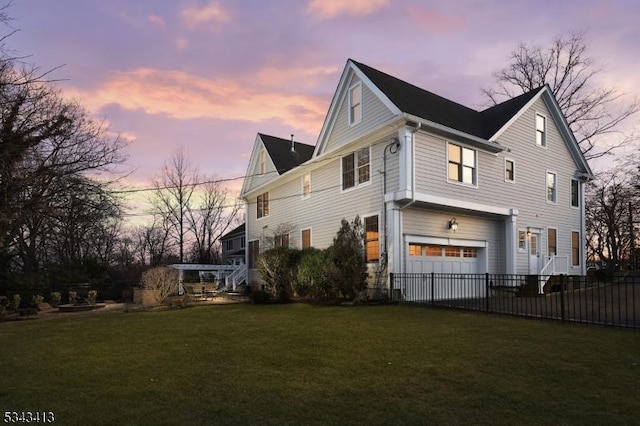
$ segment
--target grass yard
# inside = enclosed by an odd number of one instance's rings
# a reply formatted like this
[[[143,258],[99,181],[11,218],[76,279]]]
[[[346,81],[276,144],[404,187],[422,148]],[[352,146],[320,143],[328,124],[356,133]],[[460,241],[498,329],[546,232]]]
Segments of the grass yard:
[[[0,323],[0,411],[54,411],[57,424],[99,425],[286,424],[632,424],[640,423],[640,332],[633,331],[499,317],[400,306],[324,307],[297,304],[289,305],[220,305],[169,311],[102,314],[46,320]]]

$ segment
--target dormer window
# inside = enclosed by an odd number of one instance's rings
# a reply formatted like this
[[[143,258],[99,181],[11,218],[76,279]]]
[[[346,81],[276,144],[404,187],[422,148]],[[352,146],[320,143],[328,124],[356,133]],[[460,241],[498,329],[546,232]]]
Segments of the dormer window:
[[[361,83],[358,83],[349,89],[349,125],[353,125],[359,123],[362,118],[362,87]]]
[[[546,147],[546,117],[536,113],[536,144],[542,147]]]

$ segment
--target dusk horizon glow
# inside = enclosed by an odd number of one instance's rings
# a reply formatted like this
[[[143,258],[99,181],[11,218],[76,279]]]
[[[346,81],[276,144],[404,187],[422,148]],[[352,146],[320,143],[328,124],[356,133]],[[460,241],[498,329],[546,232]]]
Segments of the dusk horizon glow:
[[[350,0],[262,1],[191,0],[167,1],[28,0],[13,3],[6,11],[12,19],[3,34],[19,30],[5,40],[4,46],[44,70],[50,70],[64,96],[78,101],[93,117],[110,125],[110,131],[130,142],[124,152],[129,158],[122,190],[132,189],[125,212],[131,220],[145,217],[141,189],[151,187],[151,180],[181,147],[205,179],[222,179],[231,190],[239,191],[245,173],[257,132],[289,139],[292,133],[298,142],[315,145],[346,60],[353,59],[476,110],[488,106],[480,91],[494,82],[494,72],[504,67],[519,44],[548,46],[555,36],[585,31],[589,55],[602,69],[598,83],[619,90],[621,102],[628,103],[640,97],[637,71],[640,67],[640,4],[632,1],[529,1],[506,4],[501,1],[422,2],[411,0]],[[640,131],[639,116],[626,123],[625,131]],[[607,158],[597,163],[604,168],[613,160]]]

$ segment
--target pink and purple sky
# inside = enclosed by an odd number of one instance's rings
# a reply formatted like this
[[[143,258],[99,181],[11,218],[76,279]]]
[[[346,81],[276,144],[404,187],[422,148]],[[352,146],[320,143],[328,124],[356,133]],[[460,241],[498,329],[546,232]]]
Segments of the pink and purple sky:
[[[126,182],[128,188],[148,187],[153,176],[181,146],[201,173],[222,179],[243,176],[257,132],[289,138],[292,132],[299,141],[314,145],[347,58],[352,58],[472,108],[482,109],[487,105],[479,90],[493,82],[492,73],[504,66],[510,53],[521,43],[548,45],[555,35],[587,30],[589,53],[603,68],[601,84],[614,85],[629,101],[640,96],[640,3],[636,0],[560,0],[514,1],[492,0],[425,1],[411,0],[235,0],[18,0],[8,10],[13,27],[20,30],[5,43],[45,70],[64,65],[52,74],[65,94],[78,100],[99,119],[105,119],[113,131],[128,139],[129,168],[134,170]],[[640,130],[640,116],[628,125]],[[131,204],[127,212],[134,213],[140,208]],[[231,182],[237,190],[242,180]]]

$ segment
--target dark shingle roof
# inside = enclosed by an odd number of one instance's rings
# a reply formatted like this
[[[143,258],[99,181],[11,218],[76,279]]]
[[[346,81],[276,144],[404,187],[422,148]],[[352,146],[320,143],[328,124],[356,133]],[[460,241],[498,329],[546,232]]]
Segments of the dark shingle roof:
[[[289,140],[259,133],[259,136],[263,142],[265,147],[279,174],[282,174],[307,161],[311,158],[315,148],[314,146],[301,143],[296,141],[295,144],[295,151],[291,152],[291,140]]]
[[[232,238],[236,236],[244,235],[245,233],[245,222],[232,230],[228,232],[224,235],[219,238],[222,240]]]
[[[532,98],[543,88],[539,88],[480,112],[467,107],[420,88],[361,63],[351,60],[367,77],[374,84],[402,111],[416,116],[483,139],[488,139],[510,119]]]

